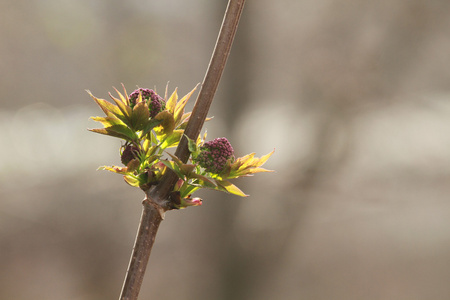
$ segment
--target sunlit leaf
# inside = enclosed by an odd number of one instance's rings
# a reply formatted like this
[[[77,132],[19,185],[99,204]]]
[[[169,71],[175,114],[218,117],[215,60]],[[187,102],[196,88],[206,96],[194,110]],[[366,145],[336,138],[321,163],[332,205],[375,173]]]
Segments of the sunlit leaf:
[[[139,159],[133,159],[127,164],[127,168],[129,172],[133,172],[139,169],[140,163]]]
[[[120,110],[122,114],[126,119],[126,124],[130,124],[131,122],[131,117],[132,111],[131,107],[127,105],[121,100],[114,97],[109,93],[110,96],[116,104],[117,106]],[[120,93],[118,94],[123,97]]]
[[[167,153],[178,166],[181,166],[183,163],[178,157],[173,154],[172,154],[168,152]]]
[[[173,116],[169,111],[165,110],[157,114],[154,119],[157,120],[161,121],[161,124],[157,127],[155,127],[155,131],[159,136],[166,135],[170,135],[174,129],[175,127],[174,117]]]
[[[223,188],[224,190],[225,191],[229,193],[243,197],[247,197],[249,195],[247,195],[236,186],[228,181],[224,180],[219,181],[218,179],[217,181],[217,185]]]
[[[166,104],[166,108],[169,112],[173,114],[174,112],[177,101],[178,101],[177,88],[176,88],[172,94],[168,100],[167,98]]]
[[[91,119],[97,122],[101,122],[104,127],[109,127],[115,125],[124,125],[124,123],[119,119],[113,115],[105,117],[91,117]]]
[[[174,161],[162,160],[161,163],[162,163],[167,167],[176,173],[179,178],[184,179],[186,178],[184,174],[180,171],[178,164],[177,165]]]
[[[115,116],[127,124],[128,120],[128,119],[117,106],[103,99],[100,99],[92,95],[91,91],[87,91],[89,94],[93,99],[99,106],[107,116]]]
[[[198,148],[196,142],[185,135],[183,135],[187,138],[188,142],[188,148],[191,153],[193,153],[197,152]]]
[[[274,152],[274,150],[260,158],[254,157],[255,153],[252,153],[240,158],[236,159],[231,165],[226,167],[222,175],[225,178],[235,178],[243,176],[248,176],[256,173],[265,172],[273,172],[269,170],[259,167],[263,165]]]
[[[154,128],[162,123],[162,120],[152,119],[151,119],[147,121],[143,128],[142,135],[141,133],[141,138],[145,136],[148,133]],[[153,143],[156,143],[156,140],[152,140]],[[153,133],[152,136],[153,138]]]
[[[127,174],[128,172],[128,171],[127,167],[109,166],[102,166],[97,169],[98,170],[105,170],[110,171],[114,173],[123,174]]]
[[[100,129],[87,129],[90,131],[102,134],[116,137],[127,140],[128,141],[133,141],[137,139],[136,133],[127,127],[128,126],[122,125],[114,125],[109,127]]]
[[[124,97],[115,87],[114,89],[117,93],[119,96],[121,101],[125,106],[129,106],[130,102],[129,103],[129,99],[124,86],[123,85],[122,83],[123,89],[124,87],[125,95]]]
[[[213,179],[203,175],[192,172],[190,175],[190,178],[199,180],[199,186],[208,187],[206,188],[211,188],[215,189],[217,186],[216,180]]]
[[[176,104],[174,114],[175,124],[179,124],[180,120],[184,113],[184,109],[186,105],[187,102],[196,89],[198,85],[187,94]]]
[[[134,187],[138,187],[142,184],[141,183],[138,177],[133,175],[125,175],[124,178],[125,182]]]
[[[160,147],[163,149],[164,149],[177,146],[184,132],[183,130],[174,130],[171,134],[165,137],[162,142]]]
[[[131,118],[131,122],[132,128],[138,131],[143,130],[149,121],[150,116],[149,109],[146,103],[144,102],[138,102],[134,107],[132,111]]]
[[[189,177],[191,173],[192,173],[196,166],[197,165],[189,164],[183,164],[179,167],[181,172],[188,177]]]

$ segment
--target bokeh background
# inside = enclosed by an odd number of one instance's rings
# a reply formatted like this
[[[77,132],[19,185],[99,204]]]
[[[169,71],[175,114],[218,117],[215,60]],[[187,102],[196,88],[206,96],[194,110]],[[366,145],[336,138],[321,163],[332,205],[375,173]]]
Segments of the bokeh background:
[[[446,0],[400,0],[378,1],[348,0],[248,0],[231,55],[210,113],[215,119],[205,125],[210,139],[227,135],[239,156],[255,151],[258,157],[276,149],[266,168],[277,170],[235,182],[251,196],[245,199],[216,192],[200,192],[204,206],[169,212],[157,235],[140,299],[215,299],[219,300],[286,299],[450,299],[450,2]],[[141,213],[142,192],[126,185],[120,176],[95,169],[101,165],[119,164],[119,140],[88,132],[85,128],[98,126],[88,118],[102,113],[84,90],[104,99],[123,82],[130,93],[136,86],[154,88],[163,93],[167,82],[183,95],[203,79],[226,5],[226,0],[105,1],[67,0],[2,0],[0,10],[0,299],[93,300],[118,298]]]

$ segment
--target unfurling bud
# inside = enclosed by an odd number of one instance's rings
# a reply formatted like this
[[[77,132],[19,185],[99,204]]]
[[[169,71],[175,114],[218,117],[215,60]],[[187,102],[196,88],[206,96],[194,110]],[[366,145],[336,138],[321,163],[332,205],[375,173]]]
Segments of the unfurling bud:
[[[200,154],[195,158],[195,162],[196,162],[208,172],[219,174],[224,168],[228,160],[234,160],[234,151],[229,141],[225,138],[217,138],[213,140],[205,143],[200,147]]]
[[[121,156],[121,161],[124,165],[128,165],[128,163],[132,160],[136,158],[138,158],[139,150],[139,148],[133,145],[126,145],[123,149]]]
[[[157,94],[154,90],[150,89],[148,89],[138,88],[129,95],[130,102],[130,106],[133,107],[136,105],[137,100],[139,97],[140,92],[142,96],[142,98],[147,104],[149,108],[150,116],[151,118],[155,117],[158,113],[164,110],[165,110],[165,100]]]

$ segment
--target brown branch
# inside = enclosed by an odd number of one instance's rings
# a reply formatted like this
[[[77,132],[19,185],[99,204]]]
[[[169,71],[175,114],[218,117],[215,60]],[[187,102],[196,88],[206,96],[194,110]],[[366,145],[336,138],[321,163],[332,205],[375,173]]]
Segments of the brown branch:
[[[191,139],[196,140],[202,128],[206,118],[228,58],[239,21],[244,6],[245,0],[230,0],[227,7],[215,47],[204,79],[190,118],[184,133]],[[168,172],[161,182],[161,184],[153,192],[151,196],[161,198],[167,198],[168,193],[172,190],[173,186],[178,178],[174,172]],[[186,163],[190,155],[188,148],[187,138],[183,137],[180,142],[176,150],[175,155],[184,162]]]
[[[137,299],[143,279],[157,231],[162,220],[162,215],[157,207],[153,205],[148,199],[143,201],[143,208],[138,230],[132,254],[126,276],[122,289],[120,300],[126,300]]]
[[[157,231],[163,218],[164,212],[173,208],[173,206],[168,198],[169,194],[178,178],[174,172],[168,172],[162,179],[159,185],[151,190],[147,191],[147,197],[143,203],[143,211],[135,243],[126,276],[122,290],[120,300],[136,300],[138,296]],[[192,139],[197,139],[206,118],[228,58],[243,8],[245,0],[229,0],[228,4],[214,51],[189,121],[185,130],[185,134]],[[175,153],[183,162],[187,162],[190,155],[188,148],[187,139],[183,137]]]

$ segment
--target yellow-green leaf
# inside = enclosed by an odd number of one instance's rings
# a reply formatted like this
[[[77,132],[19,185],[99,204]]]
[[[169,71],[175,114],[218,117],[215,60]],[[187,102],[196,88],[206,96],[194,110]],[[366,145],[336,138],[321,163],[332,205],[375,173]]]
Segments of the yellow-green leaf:
[[[174,117],[175,121],[175,124],[179,124],[180,120],[184,113],[184,109],[185,107],[187,102],[196,89],[198,85],[195,87],[178,102],[175,107]]]
[[[146,103],[144,102],[138,102],[134,107],[132,111],[131,118],[131,122],[132,128],[138,131],[142,130],[149,121],[150,114],[149,113],[149,109]]]
[[[123,100],[115,98],[110,94],[109,94],[110,96],[117,105],[120,110],[124,116],[125,116],[128,121],[128,124],[131,118],[132,110],[130,106],[126,105],[126,101],[120,93],[118,91],[118,93]],[[125,103],[123,102],[124,100],[125,102]]]
[[[115,125],[124,125],[124,123],[119,119],[113,115],[105,117],[91,117],[91,119],[97,122],[101,122],[104,127],[109,127]]]
[[[137,187],[141,186],[140,185],[140,181],[136,176],[130,175],[125,175],[124,178],[125,182],[132,186]]]
[[[169,111],[165,110],[157,114],[154,119],[157,120],[161,121],[161,124],[157,127],[155,128],[155,132],[156,132],[158,136],[166,135],[170,135],[174,129],[175,127],[174,117],[173,116]]]
[[[174,112],[177,101],[178,101],[177,88],[176,88],[172,94],[168,100],[167,98],[166,104],[166,108],[169,112],[173,114]]]
[[[87,129],[90,131],[102,134],[116,137],[130,141],[133,141],[137,139],[137,137],[134,131],[123,125],[114,125],[112,126],[100,129]]]
[[[128,170],[127,167],[109,166],[102,166],[97,169],[98,170],[105,170],[110,171],[114,173],[123,174],[127,174]]]
[[[242,197],[246,197],[249,195],[247,195],[241,190],[236,186],[228,181],[224,180],[216,180],[217,183],[219,187],[223,188],[223,190],[229,193],[237,195]]]
[[[161,148],[164,149],[177,146],[184,132],[183,130],[174,130],[171,134],[166,136],[163,138],[163,142],[161,144]]]

